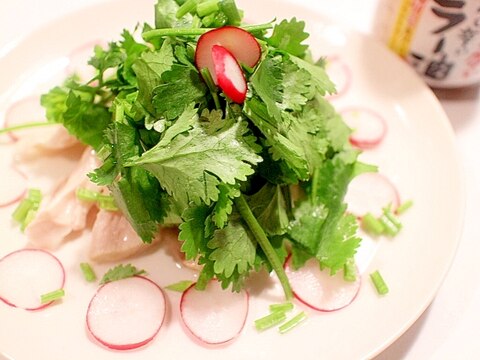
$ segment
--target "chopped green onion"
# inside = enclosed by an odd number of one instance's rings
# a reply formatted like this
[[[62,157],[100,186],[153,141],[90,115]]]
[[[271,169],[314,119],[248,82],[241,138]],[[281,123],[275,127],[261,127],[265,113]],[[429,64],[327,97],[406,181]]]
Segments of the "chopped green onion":
[[[256,329],[260,331],[265,330],[276,325],[277,325],[286,320],[286,316],[285,312],[281,311],[276,311],[259,319],[255,320],[255,325]]]
[[[378,270],[376,270],[376,271],[370,274],[370,277],[378,293],[378,294],[383,295],[387,294],[389,291],[389,289],[382,276]]]
[[[356,275],[357,271],[356,270],[356,266],[354,258],[353,257],[348,259],[344,265],[344,276],[343,276],[345,281],[353,282],[356,281]]]
[[[26,198],[25,197],[18,205],[14,211],[12,215],[12,218],[17,222],[21,224],[23,224],[24,221],[29,211],[33,208],[34,204],[33,203],[30,199]]]
[[[57,300],[61,299],[65,294],[64,289],[59,289],[54,291],[41,295],[41,303],[43,304],[51,302]]]
[[[391,211],[389,207],[383,209],[383,214],[381,218],[379,220],[382,224],[384,227],[384,233],[390,236],[394,236],[398,234],[402,227],[401,223],[398,219]]]
[[[88,282],[92,282],[96,280],[97,278],[95,273],[92,267],[87,263],[80,263],[80,267],[84,276],[85,280]]]
[[[33,204],[33,210],[38,210],[39,207],[42,200],[42,194],[40,190],[35,188],[30,188],[32,189],[29,189],[27,197]]]
[[[23,232],[26,228],[33,220],[35,217],[38,211],[32,208],[28,211],[26,216],[20,226],[21,231]]]
[[[269,306],[269,310],[272,312],[286,312],[292,310],[294,307],[293,303],[289,302],[285,302],[285,303],[276,304],[272,304]]]
[[[22,233],[28,225],[34,218],[37,213],[38,208],[39,209],[42,198],[41,190],[32,188],[28,191],[27,195],[18,205],[14,211],[12,215],[13,219],[20,224],[20,228]]]
[[[190,287],[193,283],[193,281],[188,280],[185,280],[174,283],[165,287],[166,289],[179,292],[183,292]]]
[[[79,200],[90,202],[94,202],[97,201],[99,194],[98,192],[93,191],[89,189],[83,188],[78,188],[76,192],[76,195]]]
[[[99,208],[104,210],[111,211],[117,211],[119,210],[115,203],[113,196],[107,195],[100,195],[102,194],[98,195],[98,199],[97,203]]]
[[[385,231],[384,226],[381,221],[374,217],[374,215],[370,213],[366,213],[362,218],[361,224],[363,229],[369,233],[376,235],[380,235]]]
[[[218,11],[219,10],[218,1],[219,0],[207,0],[207,1],[199,3],[196,7],[196,9],[198,16],[203,17],[209,15]]]
[[[408,200],[397,207],[396,212],[398,215],[402,215],[406,211],[413,205],[413,201],[412,200]]]
[[[180,6],[176,13],[176,18],[179,19],[186,15],[188,13],[194,10],[197,5],[197,0],[188,0]]]
[[[306,312],[302,311],[285,323],[279,327],[279,330],[282,334],[287,332],[297,326],[307,318]]]
[[[398,218],[391,210],[390,208],[386,208],[385,210],[384,208],[384,216],[386,216],[398,229],[399,230],[401,229],[403,225],[402,224]]]

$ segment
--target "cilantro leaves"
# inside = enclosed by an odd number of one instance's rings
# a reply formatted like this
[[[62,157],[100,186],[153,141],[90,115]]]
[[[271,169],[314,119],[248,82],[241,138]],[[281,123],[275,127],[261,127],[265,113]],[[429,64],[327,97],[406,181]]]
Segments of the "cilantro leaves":
[[[296,267],[313,257],[334,274],[352,259],[360,241],[356,234],[356,220],[345,213],[344,195],[350,181],[363,167],[356,161],[357,153],[351,149],[348,140],[350,130],[323,96],[336,90],[321,64],[309,62],[305,23],[294,18],[276,24],[270,37],[258,30],[254,33],[262,45],[262,60],[252,69],[245,69],[249,94],[243,105],[233,104],[212,84],[207,87],[194,63],[196,36],[190,35],[148,37],[149,43],[137,42],[135,34],[124,29],[120,41],[112,42],[105,48],[96,47],[89,62],[95,71],[94,77],[82,84],[74,76],[42,97],[48,120],[63,124],[71,134],[97,151],[103,164],[88,176],[94,183],[108,186],[118,207],[144,242],[150,242],[158,233],[159,226],[178,225],[182,251],[188,260],[196,260],[203,265],[196,287],[203,288],[210,279],[217,278],[224,288],[240,289],[251,272],[263,268],[276,271],[288,297],[291,292],[281,264],[290,250]],[[179,6],[176,0],[158,0],[155,10],[155,28],[185,29],[240,24],[241,14],[233,0],[224,0],[211,12],[196,11],[178,16]],[[117,273],[137,274],[134,268],[118,268]],[[144,30],[151,34],[152,27],[146,23]]]

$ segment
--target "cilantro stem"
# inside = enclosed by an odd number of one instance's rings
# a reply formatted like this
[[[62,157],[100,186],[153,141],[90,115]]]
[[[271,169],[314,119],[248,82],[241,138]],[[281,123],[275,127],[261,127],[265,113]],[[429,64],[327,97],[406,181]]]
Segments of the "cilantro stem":
[[[6,133],[14,131],[38,127],[46,126],[57,125],[57,123],[51,122],[30,122],[32,123],[27,123],[15,126],[8,127],[6,128],[0,129],[0,134]]]
[[[217,88],[214,82],[210,72],[207,68],[202,68],[200,72],[206,84],[209,89],[215,104],[216,110],[221,109],[221,107],[219,99],[217,92]]]
[[[154,38],[169,36],[198,36],[215,29],[216,28],[162,28],[160,29],[156,29],[144,32],[142,36],[145,41],[148,41]],[[270,23],[263,24],[255,25],[250,25],[242,26],[241,28],[249,32],[261,31],[271,29],[273,25]]]
[[[293,296],[291,287],[281,262],[262,228],[253,214],[244,196],[241,194],[239,197],[235,198],[234,202],[237,209],[260,245],[277,276],[283,288],[287,300],[291,300]]]

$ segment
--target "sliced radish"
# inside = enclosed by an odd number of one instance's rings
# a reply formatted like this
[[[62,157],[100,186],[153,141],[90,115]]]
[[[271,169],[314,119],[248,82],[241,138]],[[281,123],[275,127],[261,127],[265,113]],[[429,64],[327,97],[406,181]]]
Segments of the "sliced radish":
[[[345,201],[349,207],[346,210],[358,217],[361,217],[369,212],[376,217],[380,217],[383,213],[383,209],[387,206],[392,206],[392,210],[396,209],[400,203],[400,198],[397,189],[387,177],[379,173],[366,173],[356,176],[350,183],[345,197]]]
[[[29,96],[14,103],[7,109],[5,116],[5,127],[11,127],[33,122],[39,122],[46,121],[44,108],[40,105],[40,100],[38,96]],[[22,136],[28,132],[28,130],[20,130],[22,131],[8,133],[12,140],[15,141],[19,140]]]
[[[166,304],[163,292],[158,285],[144,277],[137,276],[107,283],[100,287],[90,303],[86,315],[87,328],[94,338],[102,344],[110,348],[118,350],[130,350],[146,345],[157,335],[163,323],[166,310]]]
[[[232,54],[222,46],[214,45],[212,48],[212,55],[214,66],[214,71],[218,85],[231,100],[239,104],[243,103],[246,97],[247,89],[246,79],[241,68]]]
[[[349,139],[352,145],[362,149],[369,149],[379,144],[383,139],[387,131],[387,126],[383,118],[375,112],[366,108],[354,108],[346,110],[340,112],[345,122],[353,131]]]
[[[41,304],[41,295],[43,295],[63,288],[65,280],[65,274],[63,266],[59,260],[52,254],[43,250],[35,249],[23,249],[11,253],[0,259],[0,299],[9,305],[29,310],[38,310],[47,306],[52,303]]]
[[[208,68],[212,76],[215,83],[217,84],[217,79],[215,74],[214,63],[212,56],[212,47],[215,45],[220,45],[229,51],[237,61],[238,63],[243,64],[249,67],[254,67],[260,59],[261,53],[261,48],[256,38],[246,31],[240,28],[232,26],[225,26],[220,28],[209,31],[200,36],[198,40],[195,55],[195,63],[198,69]]]
[[[326,67],[326,71],[328,75],[336,87],[337,91],[335,94],[329,95],[329,99],[335,99],[340,97],[346,93],[349,89],[351,84],[352,78],[351,71],[349,67],[340,57],[336,56],[332,56],[327,59]]]
[[[361,281],[358,272],[355,282],[346,282],[343,277],[343,272],[338,272],[332,277],[327,269],[321,271],[317,259],[310,259],[304,266],[297,270],[293,270],[290,257],[286,262],[285,269],[295,296],[298,300],[315,310],[322,311],[334,311],[342,308],[350,304],[356,296],[359,290]]]
[[[3,207],[11,205],[18,201],[25,195],[27,186],[27,182],[25,176],[18,170],[11,166],[7,166],[2,168],[2,186],[0,186],[0,207]]]
[[[204,291],[200,291],[195,288],[195,284],[190,287],[183,293],[180,304],[180,310],[182,319],[185,325],[192,334],[198,339],[204,343],[209,344],[220,344],[228,342],[234,339],[242,330],[245,324],[248,312],[249,302],[249,297],[247,292],[243,290],[238,293],[222,289],[220,282],[214,280],[209,283]]]

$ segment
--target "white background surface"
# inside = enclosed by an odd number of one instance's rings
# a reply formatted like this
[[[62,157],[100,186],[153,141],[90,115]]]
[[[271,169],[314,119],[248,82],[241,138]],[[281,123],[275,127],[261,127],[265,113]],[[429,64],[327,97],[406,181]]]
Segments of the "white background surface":
[[[465,170],[467,193],[466,214],[464,231],[457,255],[449,273],[432,304],[411,328],[399,339],[378,357],[377,360],[398,359],[480,359],[480,342],[478,338],[478,325],[480,321],[480,278],[479,273],[480,233],[478,205],[480,201],[480,115],[479,87],[473,87],[468,89],[435,91],[449,117],[457,137],[460,159]],[[83,7],[107,0],[1,0],[0,5],[0,56],[24,36],[52,20]],[[396,6],[395,0],[338,0],[334,1],[318,0],[281,0],[278,6],[284,3],[291,3],[309,8],[325,15],[344,25],[365,33],[369,33],[383,41],[386,37],[392,14]]]

